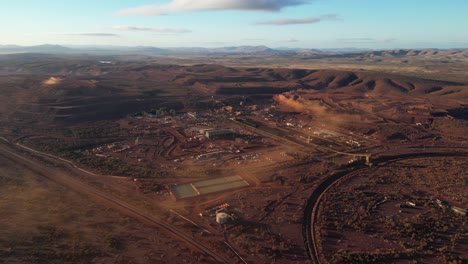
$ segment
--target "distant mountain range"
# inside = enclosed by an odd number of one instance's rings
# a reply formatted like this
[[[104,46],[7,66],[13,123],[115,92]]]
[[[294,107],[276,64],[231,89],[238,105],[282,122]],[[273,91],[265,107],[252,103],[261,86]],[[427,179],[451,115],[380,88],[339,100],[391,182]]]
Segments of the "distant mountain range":
[[[28,53],[32,52],[37,53],[64,53],[73,51],[73,49],[63,46],[57,45],[43,44],[45,45],[30,46],[8,45],[0,45],[0,53],[23,53],[28,52]]]
[[[333,58],[361,58],[384,57],[426,56],[446,56],[453,55],[468,58],[468,49],[451,49],[447,50],[433,49],[423,49],[419,50],[413,49],[381,50],[375,50],[351,48],[333,49],[317,49],[295,48],[279,48],[273,49],[266,46],[239,46],[212,48],[194,47],[168,48],[161,48],[149,46],[137,46],[133,47],[117,46],[66,46],[45,44],[34,46],[4,45],[0,45],[0,54],[17,53],[36,53],[59,54],[99,53],[105,53],[109,54],[113,53],[124,54],[150,54],[173,55],[179,54],[184,55],[198,55],[221,54],[231,55],[240,54],[266,55],[283,54],[295,54],[319,58],[323,58],[328,57]]]
[[[172,54],[176,53],[185,54],[211,54],[215,53],[224,54],[264,54],[283,53],[288,51],[282,50],[276,50],[263,46],[242,46],[213,48],[192,47],[182,48],[161,48],[149,46],[137,46],[133,47],[117,46],[73,46],[65,47],[67,46],[44,44],[46,45],[30,46],[8,45],[0,45],[0,53],[68,53],[91,52],[112,52],[135,53],[149,53]]]

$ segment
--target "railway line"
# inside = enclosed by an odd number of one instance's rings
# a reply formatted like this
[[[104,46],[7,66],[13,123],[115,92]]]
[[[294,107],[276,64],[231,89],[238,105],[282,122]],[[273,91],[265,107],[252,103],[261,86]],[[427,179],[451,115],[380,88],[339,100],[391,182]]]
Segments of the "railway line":
[[[123,201],[102,192],[80,181],[53,168],[41,164],[24,156],[19,154],[12,148],[0,145],[0,155],[13,161],[21,164],[47,178],[82,194],[90,196],[113,207],[130,216],[134,217],[147,223],[153,224],[162,228],[194,247],[210,256],[217,261],[221,263],[230,263],[230,261],[210,249],[201,243],[192,238],[165,222]]]
[[[341,151],[339,151],[327,146],[330,142],[324,140],[318,137],[314,136],[313,137],[315,141],[320,140],[320,143],[311,141],[306,142],[298,139],[299,138],[308,139],[303,137],[303,136],[307,135],[295,130],[291,130],[290,133],[286,133],[276,130],[275,129],[262,124],[259,122],[240,120],[232,120],[236,123],[242,125],[247,128],[249,128],[257,133],[261,134],[281,140],[286,141],[293,144],[303,148],[310,148],[312,147],[326,153],[330,153],[349,156],[353,157],[361,157],[366,159],[366,163],[370,163],[370,154],[366,153],[352,153]]]

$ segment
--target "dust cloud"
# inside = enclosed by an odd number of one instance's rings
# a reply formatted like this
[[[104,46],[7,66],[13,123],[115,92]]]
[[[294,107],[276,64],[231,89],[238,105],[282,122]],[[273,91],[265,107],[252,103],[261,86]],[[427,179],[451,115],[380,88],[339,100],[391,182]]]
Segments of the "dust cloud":
[[[315,101],[306,100],[301,97],[296,95],[292,96],[288,96],[281,94],[274,96],[274,100],[282,106],[289,108],[295,111],[319,115],[331,114],[329,109],[325,106],[321,105],[319,102]]]
[[[309,100],[297,95],[282,94],[274,96],[274,99],[281,107],[289,109],[295,111],[310,115],[317,121],[323,122],[325,124],[329,127],[340,127],[348,123],[352,122],[356,122],[363,121],[363,117],[341,112],[316,100]]]
[[[61,78],[51,77],[50,78],[42,82],[42,84],[48,86],[55,85],[59,84],[62,80]]]

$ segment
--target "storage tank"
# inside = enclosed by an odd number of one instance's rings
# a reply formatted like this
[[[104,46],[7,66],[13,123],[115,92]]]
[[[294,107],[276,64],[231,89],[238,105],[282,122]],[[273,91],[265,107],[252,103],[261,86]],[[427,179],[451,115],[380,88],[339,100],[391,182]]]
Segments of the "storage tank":
[[[228,221],[230,217],[228,214],[221,212],[216,214],[216,222],[220,224],[226,224]]]

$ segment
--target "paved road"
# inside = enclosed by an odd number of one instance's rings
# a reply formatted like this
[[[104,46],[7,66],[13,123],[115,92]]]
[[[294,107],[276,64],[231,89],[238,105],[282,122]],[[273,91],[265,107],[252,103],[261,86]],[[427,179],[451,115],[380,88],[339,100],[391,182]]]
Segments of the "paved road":
[[[202,244],[163,221],[142,211],[135,207],[116,198],[102,192],[76,179],[57,170],[57,169],[46,166],[19,154],[12,148],[0,145],[0,155],[1,155],[11,160],[23,165],[49,179],[59,183],[71,189],[83,194],[96,198],[117,209],[131,216],[139,219],[145,222],[155,224],[165,229],[171,233],[214,258],[217,261],[221,263],[229,263],[230,261],[216,253]]]

